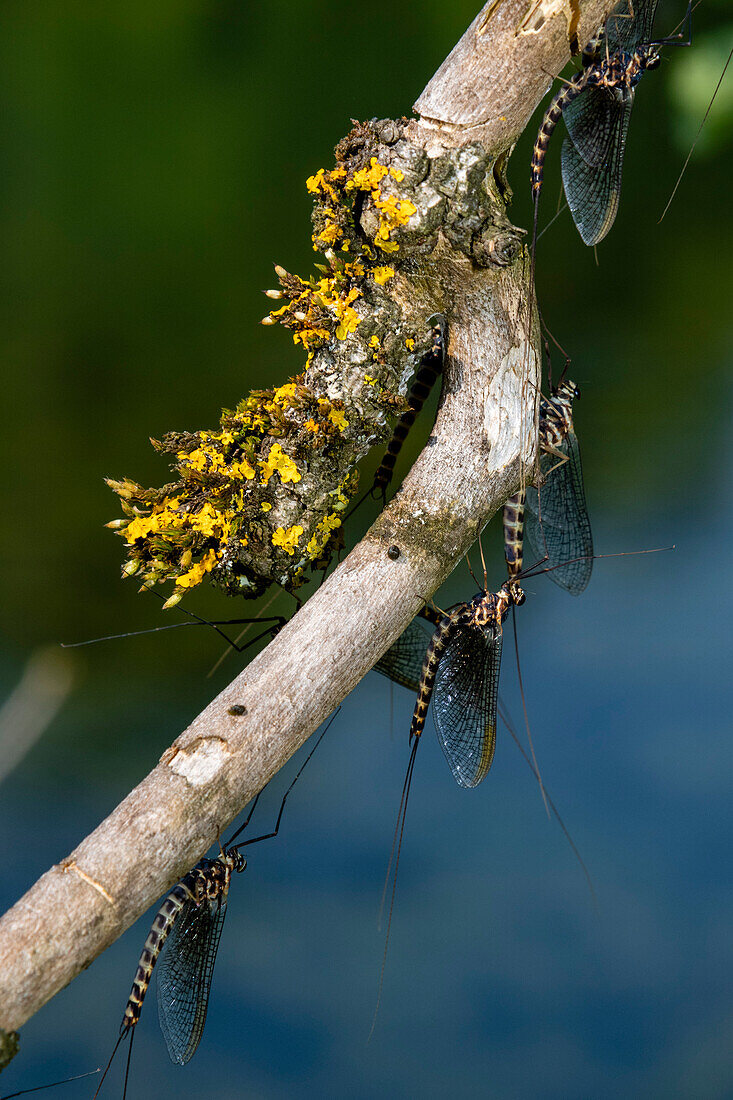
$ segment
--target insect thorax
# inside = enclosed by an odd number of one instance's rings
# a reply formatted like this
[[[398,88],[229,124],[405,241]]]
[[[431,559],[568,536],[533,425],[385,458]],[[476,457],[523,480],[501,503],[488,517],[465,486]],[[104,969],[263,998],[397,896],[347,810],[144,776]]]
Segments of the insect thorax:
[[[231,850],[212,860],[204,859],[195,867],[191,873],[195,878],[194,896],[199,904],[206,900],[213,902],[219,900],[225,900],[228,894],[233,871],[243,869],[243,859],[236,850]]]
[[[559,447],[573,428],[573,401],[578,392],[576,385],[569,380],[565,380],[558,387],[557,391],[549,398],[542,398],[540,404],[540,442],[543,447]]]
[[[510,606],[515,600],[513,593],[508,585],[504,585],[498,593],[480,592],[473,598],[468,607],[471,625],[478,629],[500,631]],[[517,592],[521,593],[521,589],[516,585]]]
[[[633,53],[619,51],[607,58],[603,58],[597,65],[588,70],[587,84],[604,88],[623,98],[637,85],[647,67],[654,67],[658,62],[658,56],[654,47],[641,47]]]

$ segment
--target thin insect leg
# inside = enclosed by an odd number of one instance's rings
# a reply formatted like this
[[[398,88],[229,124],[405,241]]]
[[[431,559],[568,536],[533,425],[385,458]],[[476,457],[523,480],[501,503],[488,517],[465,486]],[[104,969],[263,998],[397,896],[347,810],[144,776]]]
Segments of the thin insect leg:
[[[286,623],[288,621],[282,618],[276,628],[271,627],[264,630],[249,640],[242,646],[234,646],[235,650],[240,653],[245,651],[261,639],[269,635],[274,636]],[[254,620],[258,622],[262,620]]]
[[[572,80],[569,80],[559,75],[553,75],[549,70],[542,68],[541,71],[552,80],[557,80],[566,85],[567,86],[573,87],[575,86]]]
[[[248,826],[255,810],[260,797],[265,789],[264,786],[255,796],[250,806],[249,811],[243,823],[230,838],[225,848],[225,849],[229,847],[234,839],[244,831]]]
[[[595,907],[598,908],[597,896],[591,876],[585,863],[549,793],[545,788],[545,792],[550,807],[582,870],[588,884]],[[526,752],[516,732],[506,707],[499,701],[498,712],[500,717],[528,766],[537,780],[540,781],[539,775]]]
[[[660,47],[667,45],[672,46],[687,47],[692,45],[691,28],[691,16],[693,9],[692,0],[688,0],[688,6],[685,15],[678,25],[682,27],[683,30],[676,34],[674,32],[669,36],[647,44]],[[684,41],[680,41],[684,32],[684,28],[687,23],[688,33],[688,38]],[[699,6],[696,3],[695,7]]]
[[[223,639],[228,645],[240,652],[243,651],[223,631],[219,629],[219,625],[215,622],[210,621],[186,608],[180,608],[181,611],[191,619],[198,623],[212,627]],[[279,622],[282,627],[287,620],[281,616],[273,616],[262,619],[258,615],[250,621],[267,621],[268,618],[275,622]],[[149,591],[153,595],[165,602],[165,598],[145,583],[142,587]],[[251,620],[245,619],[240,619],[233,622],[248,622]],[[295,596],[299,609],[300,603]]]
[[[166,631],[183,627],[209,626],[215,629],[221,625],[228,625],[251,624],[257,622],[276,622],[283,626],[287,620],[280,616],[273,616],[262,618],[239,618],[227,620],[211,621],[198,617],[194,619],[181,622],[165,624],[154,627],[94,638],[75,643],[61,643],[61,648],[77,648],[110,640],[115,640]],[[237,646],[235,642],[231,642],[232,646],[240,652],[244,650]],[[190,615],[193,614],[185,609],[179,609]],[[222,631],[217,632],[226,638]]]
[[[430,621],[434,621],[429,610],[431,607],[441,618],[446,616],[449,612],[440,608],[432,597],[428,598],[416,592],[416,596],[423,601],[424,607],[417,614],[423,615],[423,611],[428,613],[423,616]]]
[[[552,360],[548,338],[548,335],[552,335],[545,323],[541,312],[538,306],[538,314],[540,322],[542,343],[544,352],[547,378],[550,392],[554,392],[552,377]]]
[[[548,445],[543,448],[544,453],[552,456],[558,458],[558,460],[543,476],[543,483],[548,479],[551,473],[569,461],[569,456],[558,449],[551,445]]]
[[[383,895],[380,911],[380,921],[392,864],[392,858],[396,850],[396,855],[394,861],[394,873],[392,879],[392,887],[384,950],[380,972],[377,996],[373,1018],[367,1042],[369,1042],[373,1034],[381,1001],[388,948],[395,901],[398,872],[409,796],[417,751],[420,740],[419,736],[414,741],[411,751],[398,812],[398,816]]]
[[[17,1091],[11,1094],[5,1094],[1,1100],[13,1100],[13,1098],[61,1085],[82,1079],[100,1073],[99,1069],[93,1070],[54,1082]]]
[[[237,849],[263,840],[275,837],[278,833],[286,803],[289,795],[325,735],[340,711],[340,705],[330,718],[287,789],[282,800],[274,829],[269,833],[242,841],[237,845]],[[243,826],[233,834],[226,846],[227,850],[231,845],[231,841],[241,833]]]
[[[536,756],[528,715],[519,654],[518,637],[516,618],[515,605],[512,603],[512,623],[515,653],[519,685],[526,730],[532,760],[537,776],[541,794],[547,815],[549,820],[550,811],[545,790]]]
[[[418,612],[418,616],[422,618],[434,626],[438,626],[445,615],[450,613],[457,605],[452,605],[447,611],[442,613],[437,610],[426,605]]]
[[[252,622],[258,622],[271,620],[276,622],[280,620],[280,627],[284,626],[288,620],[283,616],[274,616],[266,617],[263,613],[268,610],[279,596],[279,592],[276,592],[269,598],[258,613]],[[233,651],[232,647],[228,647],[220,656],[209,671],[207,677],[212,677],[227,657]],[[254,624],[250,623],[238,634],[235,640],[234,652],[243,652],[246,647],[239,646],[250,627]]]
[[[98,1086],[96,1091],[92,1100],[96,1100],[111,1066],[118,1049],[123,1039],[128,1033],[130,1029],[124,1027],[120,1032],[120,1033],[111,1055]]]
[[[571,358],[565,348],[561,345],[545,322],[538,304],[538,313],[541,326],[543,331],[549,338],[565,360],[565,365],[557,385],[561,383],[567,372],[569,366],[571,362]]]

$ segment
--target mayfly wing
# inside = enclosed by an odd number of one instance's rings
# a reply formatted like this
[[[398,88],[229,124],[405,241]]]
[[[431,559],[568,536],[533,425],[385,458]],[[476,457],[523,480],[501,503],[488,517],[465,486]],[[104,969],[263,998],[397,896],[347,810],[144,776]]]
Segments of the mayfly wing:
[[[566,197],[574,221],[584,243],[591,246],[601,241],[611,229],[617,213],[620,197],[622,172],[627,130],[633,101],[633,92],[625,99],[614,100],[615,104],[607,155],[604,161],[598,165],[589,164],[578,151],[569,137],[564,140],[562,148],[562,178]]]
[[[547,556],[548,576],[571,594],[579,595],[591,580],[593,544],[585,497],[580,450],[575,432],[570,431],[559,448],[567,457],[567,461],[559,463],[556,456],[549,454],[542,455],[541,465],[547,476],[539,494],[534,487],[528,487],[525,508],[525,534],[537,559]]]
[[[468,788],[477,786],[489,771],[494,755],[496,735],[498,686],[503,635],[499,629],[460,626],[454,631],[438,666],[433,694],[433,712],[439,740],[454,777],[459,785]]]
[[[407,688],[415,693],[419,691],[422,669],[429,641],[429,636],[423,626],[423,620],[417,616],[410,624],[404,632],[375,665],[375,669],[396,683]]]
[[[213,972],[226,910],[226,901],[220,897],[214,900],[206,898],[198,906],[193,898],[189,899],[172,930],[158,967],[157,992],[160,1025],[171,1060],[178,1064],[186,1064],[196,1051],[204,1029]]]
[[[619,102],[611,90],[602,87],[590,85],[568,103],[563,112],[563,117],[569,137],[575,149],[586,163],[595,167],[602,165],[608,156],[619,119]]]
[[[649,43],[652,39],[652,31],[658,0],[621,0],[608,18],[606,25],[606,38],[610,54],[620,51],[631,53],[640,45]]]

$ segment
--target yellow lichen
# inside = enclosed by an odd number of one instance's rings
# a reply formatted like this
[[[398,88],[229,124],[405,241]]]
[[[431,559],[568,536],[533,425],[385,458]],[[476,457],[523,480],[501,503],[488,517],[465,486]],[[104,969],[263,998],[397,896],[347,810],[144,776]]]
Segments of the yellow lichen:
[[[342,433],[349,423],[342,411],[337,409],[331,409],[328,414],[329,421]]]
[[[297,482],[301,480],[301,475],[298,471],[295,463],[288,455],[283,452],[279,443],[274,443],[266,460],[257,462],[262,471],[261,482],[266,485],[273,473],[278,472],[282,483]]]
[[[239,479],[243,478],[247,480],[253,480],[255,476],[255,470],[246,459],[235,462],[224,468],[223,472],[234,479]]]
[[[379,285],[383,285],[390,279],[394,277],[395,271],[391,266],[381,266],[373,269],[371,273],[375,281]]]
[[[199,584],[203,579],[205,575],[213,569],[216,563],[217,557],[215,550],[208,550],[200,562],[193,565],[189,571],[176,578],[175,583],[179,588],[191,588]]]
[[[327,222],[325,227],[317,235],[317,239],[321,244],[330,245],[334,244],[341,234],[340,228],[333,222]]]
[[[304,529],[301,525],[295,525],[287,529],[280,527],[276,529],[272,536],[272,541],[273,545],[280,547],[292,557]]]
[[[306,549],[306,553],[309,559],[315,559],[321,554],[330,537],[331,531],[341,526],[341,518],[334,512],[327,516],[317,524],[315,531],[313,535],[307,544]]]

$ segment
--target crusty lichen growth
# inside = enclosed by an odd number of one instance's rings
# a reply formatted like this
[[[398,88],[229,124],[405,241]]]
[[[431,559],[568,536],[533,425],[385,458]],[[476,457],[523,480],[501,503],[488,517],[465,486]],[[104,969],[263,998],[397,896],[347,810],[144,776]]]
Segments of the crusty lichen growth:
[[[342,518],[359,480],[355,465],[371,446],[389,437],[389,416],[403,411],[407,383],[429,344],[428,318],[438,311],[449,315],[450,303],[432,254],[438,248],[456,251],[481,266],[512,263],[520,250],[520,238],[507,220],[489,154],[477,143],[434,157],[408,140],[404,122],[359,123],[336,149],[336,166],[316,172],[306,183],[314,199],[312,247],[324,256],[317,275],[304,279],[276,266],[280,287],[267,295],[282,301],[263,321],[287,327],[308,356],[302,374],[274,390],[253,391],[233,410],[223,410],[218,429],[167,434],[153,446],[170,457],[175,480],[161,488],[145,489],[131,480],[108,482],[121,499],[124,517],[109,524],[125,541],[127,559],[122,575],[137,577],[145,586],[173,582],[168,607],[207,578],[228,593],[256,596],[274,581],[292,590],[306,579],[308,567],[323,567],[341,537]]]
[[[19,1035],[17,1031],[6,1031],[0,1028],[0,1072],[4,1069],[19,1051]]]

